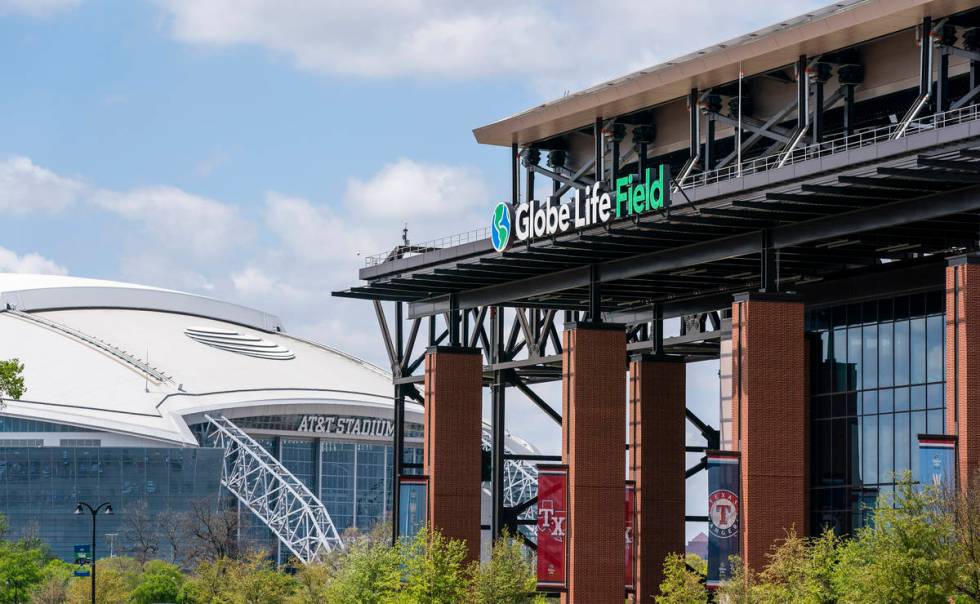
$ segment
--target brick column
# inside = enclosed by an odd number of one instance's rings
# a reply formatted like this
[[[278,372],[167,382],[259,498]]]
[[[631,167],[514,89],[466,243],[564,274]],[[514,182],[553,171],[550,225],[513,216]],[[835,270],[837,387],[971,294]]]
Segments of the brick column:
[[[734,437],[741,454],[740,506],[741,520],[741,554],[744,561],[754,570],[760,570],[766,565],[766,554],[775,541],[785,538],[785,530],[795,526],[798,534],[807,535],[807,400],[803,304],[798,298],[788,295],[752,293],[737,295],[733,306],[732,333]]]
[[[424,461],[425,473],[429,478],[427,525],[440,530],[445,537],[465,541],[468,547],[470,560],[478,561],[480,556],[481,514],[482,357],[478,349],[455,347],[433,347],[427,351],[425,359],[424,388]]]
[[[957,436],[956,455],[956,473],[958,484],[963,488],[970,486],[980,468],[980,256],[968,255],[951,258],[946,271],[946,432]]]
[[[566,326],[563,336],[562,394],[563,406],[563,462],[569,466],[569,587],[561,601],[577,604],[623,604],[625,584],[625,534],[624,515],[626,412],[626,340],[623,325],[578,323]]]
[[[685,443],[686,365],[679,357],[643,356],[632,358],[629,371],[630,431],[629,471],[636,484],[636,592],[633,597],[635,602],[650,602],[658,593],[663,577],[663,562],[668,553],[685,553]]]

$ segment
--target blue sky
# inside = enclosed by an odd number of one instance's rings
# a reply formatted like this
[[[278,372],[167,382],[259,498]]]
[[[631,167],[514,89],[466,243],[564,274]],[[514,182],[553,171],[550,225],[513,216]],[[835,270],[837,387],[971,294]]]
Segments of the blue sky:
[[[494,200],[508,196],[508,151],[475,144],[471,129],[583,86],[665,60],[823,5],[811,0],[731,0],[721,12],[717,2],[610,1],[598,12],[591,1],[460,3],[447,0],[362,0],[356,3],[323,0],[0,0],[0,208],[5,218],[0,241],[0,271],[65,273],[138,282],[186,290],[249,304],[282,316],[288,329],[384,364],[370,304],[332,299],[329,292],[355,283],[360,257],[392,247],[407,221],[411,238],[421,240],[485,226]],[[690,404],[712,419],[717,416],[716,364],[701,364],[689,373]],[[509,417],[521,419],[523,433],[546,451],[557,448],[557,431],[516,401]]]

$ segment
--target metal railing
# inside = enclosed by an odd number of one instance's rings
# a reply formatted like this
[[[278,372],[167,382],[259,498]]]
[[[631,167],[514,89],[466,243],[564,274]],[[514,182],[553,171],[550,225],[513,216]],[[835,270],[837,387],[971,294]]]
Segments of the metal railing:
[[[205,415],[211,426],[209,437],[224,451],[221,482],[237,499],[257,516],[302,563],[309,563],[336,549],[344,549],[344,545],[325,507],[311,491],[273,456],[236,425],[225,417]]]
[[[906,123],[900,122],[876,128],[861,130],[849,135],[843,135],[820,142],[794,148],[788,153],[782,151],[712,170],[698,173],[690,173],[674,185],[684,190],[688,190],[796,164],[801,162],[868,146],[918,132],[937,129],[980,119],[980,105],[968,106],[918,118]],[[399,247],[392,251],[366,257],[365,265],[371,267],[390,260],[489,238],[491,232],[488,227],[433,240],[422,244]]]

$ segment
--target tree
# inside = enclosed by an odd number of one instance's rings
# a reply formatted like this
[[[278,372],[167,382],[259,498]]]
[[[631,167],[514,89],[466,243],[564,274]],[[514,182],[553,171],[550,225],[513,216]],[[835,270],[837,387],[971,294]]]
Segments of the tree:
[[[290,601],[291,604],[321,604],[329,601],[329,586],[333,579],[336,572],[332,565],[324,563],[311,563],[302,566],[295,575],[295,589],[294,594]]]
[[[65,561],[58,559],[49,559],[42,569],[42,580],[32,589],[30,600],[31,604],[64,604],[68,596],[68,587],[73,578],[74,567]]]
[[[288,600],[293,592],[293,578],[273,568],[270,561],[260,553],[254,553],[245,559],[239,560],[227,558],[201,562],[195,572],[195,576],[186,583],[177,601],[199,604],[279,604]]]
[[[160,525],[157,518],[152,517],[148,510],[148,506],[146,500],[140,500],[135,505],[131,506],[124,518],[123,523],[122,539],[126,549],[139,563],[143,564],[156,557],[160,549]]]
[[[15,400],[19,400],[26,391],[23,375],[24,365],[15,358],[13,359],[0,361],[0,411],[4,408],[5,404],[3,399],[8,397]]]
[[[660,586],[660,595],[656,596],[656,604],[702,604],[708,602],[708,592],[703,582],[705,575],[690,568],[686,557],[679,554],[670,553],[666,558],[664,565],[664,579]],[[691,566],[706,569],[706,565],[699,557],[693,556],[698,559]]]
[[[150,604],[162,602],[177,602],[181,594],[186,578],[177,566],[158,560],[153,560],[146,563],[143,568],[143,572],[138,583],[131,593],[129,601],[133,604]]]
[[[26,602],[32,589],[43,580],[44,555],[40,549],[28,547],[21,543],[0,542],[0,601],[7,602]]]
[[[109,559],[103,559],[95,562],[97,579],[95,592],[97,604],[124,604],[128,601],[129,593],[126,588],[124,579],[118,570],[107,563]],[[87,580],[77,580],[70,583],[66,600],[66,604],[89,604],[91,600],[91,582]]]
[[[402,559],[400,548],[392,547],[384,542],[376,542],[369,540],[355,540],[349,544],[345,553],[337,559],[337,570],[325,591],[327,597],[322,601],[331,604],[387,604],[395,602],[401,588],[402,568]]]
[[[218,509],[212,500],[205,499],[191,502],[190,508],[184,517],[183,526],[189,539],[187,551],[189,557],[196,560],[218,560],[222,558],[238,558],[241,554],[238,538],[238,515],[236,509]]]
[[[536,575],[531,559],[520,542],[505,532],[492,548],[490,560],[484,564],[474,563],[472,569],[471,600],[480,604],[528,604],[545,601],[542,596],[535,594],[536,582]]]
[[[438,530],[420,530],[414,539],[401,545],[407,574],[404,590],[409,602],[426,602],[432,604],[453,604],[466,600],[467,580],[464,565],[467,554],[466,546],[462,541],[446,539]]]
[[[875,509],[873,525],[858,530],[855,538],[843,542],[839,552],[839,561],[833,575],[833,584],[840,600],[855,603],[928,602],[945,603],[954,595],[959,573],[952,516],[941,494],[932,488],[919,488],[906,477],[897,487],[894,498],[884,498]]]
[[[161,551],[168,550],[167,560],[172,564],[181,565],[184,561],[186,545],[188,537],[185,519],[177,512],[168,511],[157,514],[154,520],[159,532],[159,543]]]

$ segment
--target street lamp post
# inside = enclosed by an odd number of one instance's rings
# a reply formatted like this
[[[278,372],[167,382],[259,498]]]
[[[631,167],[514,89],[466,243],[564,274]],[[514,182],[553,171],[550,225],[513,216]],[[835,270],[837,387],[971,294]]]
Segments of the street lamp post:
[[[74,512],[77,516],[81,514],[85,508],[90,512],[92,517],[91,566],[91,603],[96,604],[96,527],[96,517],[101,510],[107,515],[113,515],[112,505],[107,501],[94,508],[86,502],[79,502],[76,506]]]

